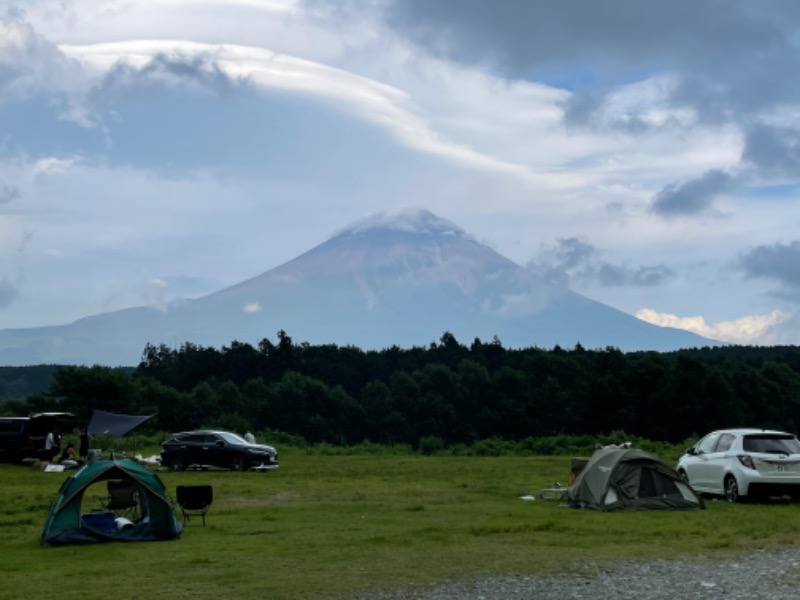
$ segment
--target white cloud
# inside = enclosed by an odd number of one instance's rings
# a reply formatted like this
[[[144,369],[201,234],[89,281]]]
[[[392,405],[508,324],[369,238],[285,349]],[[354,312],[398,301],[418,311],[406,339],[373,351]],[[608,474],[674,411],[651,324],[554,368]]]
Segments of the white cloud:
[[[262,310],[261,306],[259,302],[253,302],[246,304],[243,308],[244,313],[252,314],[260,312]]]
[[[0,20],[0,91],[0,106],[5,102],[16,99],[25,99],[37,93],[56,90],[61,91],[69,91],[81,86],[83,79],[79,66],[61,53],[53,43],[37,33],[30,24],[13,21]]]
[[[363,232],[373,228],[391,227],[400,231],[415,233],[442,233],[455,236],[462,236],[466,233],[455,224],[432,214],[423,207],[408,207],[396,212],[381,212],[370,215],[337,231],[337,234],[346,232],[357,233]]]
[[[53,157],[49,157],[37,161],[33,166],[33,174],[38,177],[44,177],[49,176],[62,175],[66,173],[74,163],[75,161],[71,159],[64,159]]]
[[[670,327],[690,331],[711,339],[743,345],[769,345],[776,342],[773,329],[790,319],[791,315],[785,311],[775,310],[766,315],[755,315],[742,317],[734,320],[717,322],[713,324],[707,324],[702,316],[682,317],[667,313],[660,313],[651,309],[644,308],[636,313],[636,317],[644,321],[663,327]]]
[[[84,66],[98,73],[103,73],[122,61],[141,69],[157,56],[164,56],[177,61],[200,57],[212,62],[230,76],[264,88],[275,88],[332,100],[356,116],[386,129],[408,146],[472,168],[516,176],[540,186],[575,187],[575,181],[559,174],[534,173],[523,165],[478,151],[466,144],[453,141],[432,128],[406,92],[384,83],[312,61],[278,53],[268,49],[231,44],[215,45],[186,41],[158,40],[137,40],[84,46],[62,45],[60,50]]]

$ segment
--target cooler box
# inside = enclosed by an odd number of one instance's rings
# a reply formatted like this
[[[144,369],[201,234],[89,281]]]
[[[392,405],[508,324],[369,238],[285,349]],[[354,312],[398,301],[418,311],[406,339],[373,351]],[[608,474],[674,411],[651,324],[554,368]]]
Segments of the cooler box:
[[[106,531],[117,529],[115,522],[116,516],[114,512],[93,512],[91,513],[86,513],[81,515],[81,521],[82,525],[101,530]]]

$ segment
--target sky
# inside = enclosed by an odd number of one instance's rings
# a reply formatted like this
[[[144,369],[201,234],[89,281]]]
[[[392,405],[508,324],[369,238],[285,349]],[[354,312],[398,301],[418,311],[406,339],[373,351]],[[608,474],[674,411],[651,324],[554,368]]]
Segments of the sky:
[[[560,0],[5,0],[0,7],[0,329],[52,325],[131,306],[165,307],[172,299],[200,297],[279,266],[369,215],[422,207],[456,224],[482,242],[528,269],[567,282],[574,291],[650,322],[687,329],[720,341],[755,345],[800,344],[800,4],[792,0]]]

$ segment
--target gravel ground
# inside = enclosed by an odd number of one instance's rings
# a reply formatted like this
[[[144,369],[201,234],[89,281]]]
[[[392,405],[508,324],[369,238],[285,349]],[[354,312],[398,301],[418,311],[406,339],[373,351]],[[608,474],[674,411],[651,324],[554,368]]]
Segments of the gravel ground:
[[[759,552],[748,556],[717,562],[662,561],[634,563],[591,563],[583,566],[584,573],[595,573],[591,575],[535,576],[503,576],[456,583],[423,590],[410,590],[361,596],[361,600],[562,600],[585,599],[620,600],[626,599],[649,600],[705,600],[717,598],[728,600],[800,600],[800,546],[775,552]]]

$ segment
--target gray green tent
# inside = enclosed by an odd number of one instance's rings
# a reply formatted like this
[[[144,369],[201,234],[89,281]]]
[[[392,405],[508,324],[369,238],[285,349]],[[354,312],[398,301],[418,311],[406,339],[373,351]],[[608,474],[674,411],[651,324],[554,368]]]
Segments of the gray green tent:
[[[149,541],[173,539],[180,535],[182,527],[174,512],[173,505],[167,497],[165,486],[157,475],[132,459],[98,460],[88,462],[63,482],[51,507],[42,534],[42,541],[53,545],[76,544],[116,541]],[[92,502],[83,502],[84,493],[92,484],[109,480],[130,481],[136,490],[138,501],[138,517],[136,522],[127,521],[122,524],[116,520],[114,514],[98,512],[85,508]]]
[[[590,508],[606,511],[622,510],[627,508],[644,509],[674,509],[705,508],[702,500],[690,486],[682,480],[677,472],[655,455],[638,449],[626,448],[604,448],[596,451],[583,469],[566,491],[568,505],[579,508]]]

